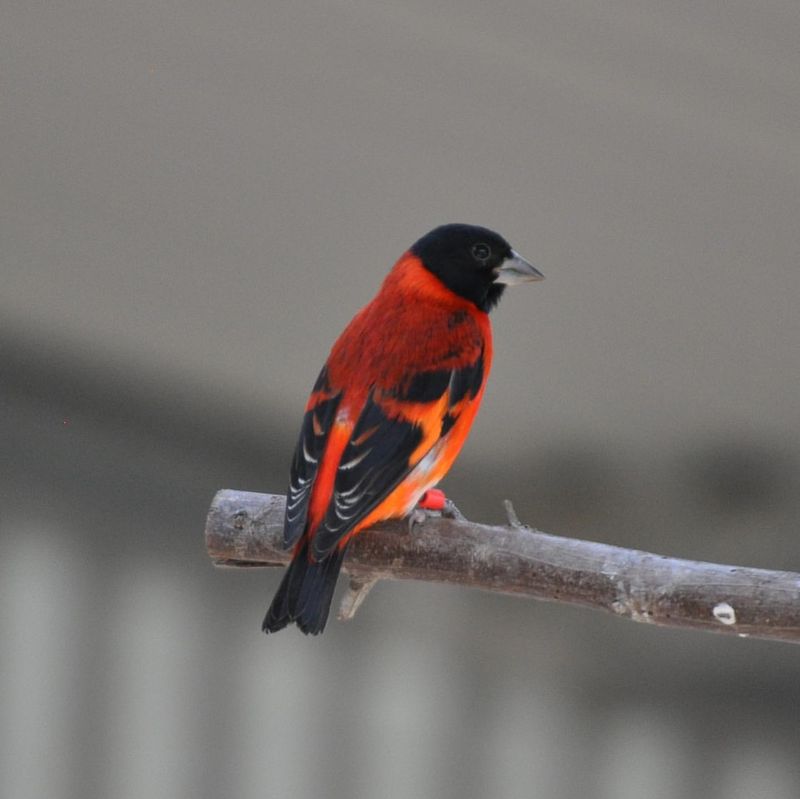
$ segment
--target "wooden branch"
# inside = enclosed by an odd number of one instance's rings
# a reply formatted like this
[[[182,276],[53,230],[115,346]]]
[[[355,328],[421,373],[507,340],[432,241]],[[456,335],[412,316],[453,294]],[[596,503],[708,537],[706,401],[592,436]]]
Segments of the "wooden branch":
[[[481,525],[461,518],[428,518],[409,533],[407,521],[386,522],[352,540],[343,568],[351,577],[351,586],[339,617],[350,618],[377,579],[407,579],[458,584],[499,592],[587,606],[640,622],[795,642],[800,642],[800,574],[677,559],[603,544],[554,536],[521,525],[507,502],[508,526]],[[215,496],[207,518],[206,542],[209,555],[218,566],[277,566],[287,564],[290,554],[281,548],[285,497],[227,490]]]

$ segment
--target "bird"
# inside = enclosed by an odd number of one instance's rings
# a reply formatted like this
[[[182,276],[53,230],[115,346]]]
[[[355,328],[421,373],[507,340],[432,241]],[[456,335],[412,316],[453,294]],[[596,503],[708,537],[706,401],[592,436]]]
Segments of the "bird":
[[[513,249],[501,235],[482,226],[456,223],[436,227],[414,243],[387,274],[376,296],[354,316],[332,347],[308,399],[291,465],[284,520],[283,544],[294,551],[261,628],[271,634],[293,623],[305,634],[319,635],[325,628],[339,572],[350,540],[379,521],[408,516],[452,467],[480,407],[492,361],[493,347],[489,315],[508,286],[543,279],[544,275]]]

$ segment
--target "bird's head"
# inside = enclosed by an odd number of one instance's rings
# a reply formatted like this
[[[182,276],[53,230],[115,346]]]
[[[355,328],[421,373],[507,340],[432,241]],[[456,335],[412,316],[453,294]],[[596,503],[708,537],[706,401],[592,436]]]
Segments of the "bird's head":
[[[543,279],[544,275],[516,252],[502,236],[486,228],[465,224],[448,224],[436,228],[421,238],[411,247],[411,251],[431,273],[437,277],[454,293],[471,301],[482,310],[488,312],[497,304],[506,286]]]

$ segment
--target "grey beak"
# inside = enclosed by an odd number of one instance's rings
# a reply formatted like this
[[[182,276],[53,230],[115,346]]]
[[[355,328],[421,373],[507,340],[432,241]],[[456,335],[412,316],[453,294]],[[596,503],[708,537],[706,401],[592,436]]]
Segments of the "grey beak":
[[[494,283],[509,285],[515,285],[526,282],[539,281],[544,279],[544,275],[534,266],[519,255],[516,251],[512,250],[510,256],[504,260],[502,264],[497,268]]]

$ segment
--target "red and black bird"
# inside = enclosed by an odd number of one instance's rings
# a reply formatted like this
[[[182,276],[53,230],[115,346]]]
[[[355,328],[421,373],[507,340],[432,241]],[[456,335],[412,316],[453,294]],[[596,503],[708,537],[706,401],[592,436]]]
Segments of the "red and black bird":
[[[294,546],[293,557],[263,622],[264,632],[275,632],[293,622],[306,634],[318,634],[324,630],[341,564],[351,537],[381,520],[409,515],[426,492],[442,479],[460,451],[480,405],[492,359],[492,336],[488,312],[496,305],[507,285],[543,279],[543,274],[514,251],[506,240],[489,229],[465,224],[449,224],[436,228],[417,241],[396,263],[373,300],[356,314],[334,345],[309,397],[291,467],[284,526],[284,546]]]

